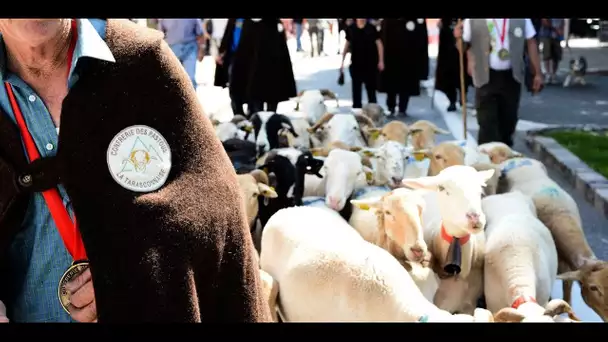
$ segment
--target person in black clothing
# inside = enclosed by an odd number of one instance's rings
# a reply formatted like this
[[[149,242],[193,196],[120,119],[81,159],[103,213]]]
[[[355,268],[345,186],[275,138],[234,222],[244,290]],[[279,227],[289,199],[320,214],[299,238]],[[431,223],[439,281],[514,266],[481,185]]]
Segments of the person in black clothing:
[[[376,91],[378,72],[384,70],[384,55],[383,46],[377,28],[364,19],[357,18],[354,23],[347,27],[346,32],[346,40],[342,57],[342,63],[339,72],[343,72],[345,58],[347,53],[351,52],[351,63],[349,69],[352,81],[352,88],[353,108],[362,108],[362,85],[365,84],[367,95],[368,103],[377,103]]]
[[[231,97],[235,97],[248,104],[249,115],[264,110],[264,103],[267,111],[276,111],[279,102],[285,101],[293,97],[297,96],[296,85],[284,30],[278,19],[243,19],[238,45],[233,53],[230,74],[230,89]],[[230,21],[226,29],[227,33],[230,26]]]
[[[435,89],[439,90],[445,94],[449,101],[448,112],[457,111],[456,103],[461,101],[457,97],[460,90],[460,58],[453,32],[454,27],[457,23],[458,19],[454,18],[443,18],[438,22],[439,30],[439,44],[438,51],[436,72]],[[465,69],[464,75],[465,79],[465,98],[468,87],[472,85],[472,78]],[[463,56],[463,66],[466,67],[468,65],[466,52]]]
[[[429,69],[428,46],[428,36],[425,19],[421,18],[384,18],[381,23],[380,35],[384,49],[384,56],[385,68],[380,75],[378,87],[378,91],[387,94],[387,109],[394,115],[405,116],[408,107],[410,96],[420,96],[420,81],[428,78]],[[397,97],[399,102],[397,111]]]

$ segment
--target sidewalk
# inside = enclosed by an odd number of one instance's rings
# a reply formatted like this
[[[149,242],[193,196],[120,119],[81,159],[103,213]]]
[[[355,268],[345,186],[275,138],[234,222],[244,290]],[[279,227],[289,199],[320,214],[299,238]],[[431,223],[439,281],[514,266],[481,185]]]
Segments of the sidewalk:
[[[563,48],[563,57],[559,67],[560,73],[567,73],[569,70],[569,65],[570,59],[579,57],[580,56],[584,56],[588,63],[588,67],[587,74],[601,74],[608,75],[608,44],[600,44],[597,39],[570,39],[569,44],[570,48]]]

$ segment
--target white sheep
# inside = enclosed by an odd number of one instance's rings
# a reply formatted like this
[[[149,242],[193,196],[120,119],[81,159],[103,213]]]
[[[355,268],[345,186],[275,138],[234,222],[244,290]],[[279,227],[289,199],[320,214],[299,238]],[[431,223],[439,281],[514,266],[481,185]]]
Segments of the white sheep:
[[[432,269],[428,267],[430,256],[423,234],[421,215],[426,203],[419,192],[406,189],[396,189],[379,196],[369,197],[365,199],[351,200],[355,208],[348,223],[359,232],[365,240],[389,251],[408,271],[426,298],[431,302],[438,287],[438,279]]]
[[[439,309],[425,298],[408,273],[395,258],[383,249],[367,242],[340,217],[324,209],[311,207],[293,207],[280,210],[270,218],[265,227],[262,236],[261,267],[279,283],[279,306],[282,318],[289,322],[409,322],[492,321],[491,314],[485,310],[476,310],[476,316],[454,315]]]
[[[364,130],[364,134],[368,137],[368,145],[371,147],[379,147],[385,142],[390,140],[398,142],[407,145],[408,141],[409,131],[409,127],[404,122],[397,120],[393,120],[380,127],[368,127]]]
[[[349,146],[358,146],[363,147],[367,146],[367,139],[363,132],[361,125],[365,126],[374,127],[373,122],[366,116],[359,114],[337,114],[327,113],[317,121],[313,126],[308,129],[311,134],[322,128],[322,133],[321,137],[323,146],[330,146],[334,141],[339,141]]]
[[[472,165],[478,163],[482,163],[487,164],[491,163],[490,157],[486,154],[479,151],[475,148],[468,145],[466,140],[452,140],[445,143],[450,143],[456,145],[460,147],[464,150],[464,165]]]
[[[438,175],[404,180],[403,184],[409,188],[432,190],[425,195],[426,207],[423,214],[425,240],[434,259],[433,264],[440,266],[445,265],[450,244],[457,238],[461,247],[461,270],[459,274],[451,277],[440,269],[436,269],[442,279],[434,301],[438,307],[451,312],[460,312],[469,314],[473,312],[477,302],[483,291],[482,277],[484,242],[484,236],[483,231],[486,219],[481,207],[481,200],[482,190],[486,181],[492,177],[494,170],[478,171],[469,166],[455,165],[442,170]]]
[[[513,150],[507,145],[501,142],[491,142],[489,143],[485,143],[478,146],[477,150],[481,153],[488,155],[492,163],[499,164],[503,162],[508,159],[519,157],[524,157],[524,155],[519,152]]]
[[[484,259],[484,291],[487,308],[494,314],[505,308],[515,309],[528,321],[550,321],[557,313],[547,313],[545,308],[549,302],[552,287],[557,275],[557,251],[550,232],[536,216],[536,209],[531,198],[518,191],[489,196],[482,200],[483,210],[489,220],[485,228],[486,244]],[[570,309],[567,303],[563,302],[566,308]]]
[[[369,158],[373,166],[374,176],[374,185],[387,185],[393,188],[400,186],[402,180],[412,174],[412,170],[408,174],[408,169],[417,169],[414,158],[412,154],[412,148],[404,145],[396,141],[389,140],[384,142],[382,145],[376,148],[361,148],[358,152]]]
[[[450,132],[437,127],[435,124],[427,120],[418,120],[409,126],[409,131],[411,144],[415,150],[421,150],[428,149],[432,148],[435,144],[435,134],[450,134]]]
[[[212,119],[216,135],[219,139],[219,140],[223,142],[230,139],[237,139],[246,140],[251,142],[255,142],[255,138],[253,132],[253,126],[251,122],[247,120],[244,116],[240,115],[235,115],[231,121],[225,122],[221,122],[215,119]]]
[[[315,89],[311,90],[302,90],[295,99],[297,104],[296,111],[301,111],[305,113],[308,120],[311,126],[320,119],[324,114],[329,112],[324,100],[331,99],[338,101],[336,94],[326,89]]]
[[[604,321],[608,321],[608,302],[604,301],[605,294],[608,290],[608,262],[597,259],[586,240],[578,207],[573,198],[548,176],[546,167],[539,161],[529,158],[511,158],[500,164],[508,192],[518,190],[532,198],[536,208],[538,217],[550,231],[558,251],[558,278],[564,280],[563,285],[564,300],[570,303],[572,286],[572,281],[577,281],[581,283],[581,293],[585,303],[595,311]]]
[[[324,176],[322,180],[325,190],[326,205],[330,208],[339,212],[348,204],[347,200],[353,196],[356,190],[360,189],[366,186],[369,178],[372,178],[373,170],[363,164],[361,156],[354,152],[338,149],[333,149],[325,159],[324,165],[320,173]]]

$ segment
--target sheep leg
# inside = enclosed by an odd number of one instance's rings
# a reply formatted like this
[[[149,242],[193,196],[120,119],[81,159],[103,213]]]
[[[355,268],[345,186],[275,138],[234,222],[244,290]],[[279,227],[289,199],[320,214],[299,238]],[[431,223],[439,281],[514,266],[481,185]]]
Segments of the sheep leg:
[[[573,282],[569,280],[562,280],[562,284],[563,300],[569,304],[570,306],[571,302],[571,295],[573,284]],[[558,274],[560,274],[571,271],[571,269],[562,257],[558,257]]]

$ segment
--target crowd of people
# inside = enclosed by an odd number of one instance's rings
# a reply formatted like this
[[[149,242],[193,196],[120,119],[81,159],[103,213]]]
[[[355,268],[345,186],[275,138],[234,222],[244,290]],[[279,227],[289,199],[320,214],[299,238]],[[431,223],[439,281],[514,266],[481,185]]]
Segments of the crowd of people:
[[[275,111],[278,103],[298,95],[283,22],[278,19],[234,18],[210,26],[202,19],[158,19],[153,25],[165,35],[121,19],[0,19],[0,77],[4,83],[0,95],[0,270],[0,321],[31,322],[125,322],[268,321],[269,313],[263,302],[249,230],[234,171],[196,97],[195,62],[203,57],[214,41],[217,45],[215,85],[229,88],[234,113],[247,116],[262,110]],[[442,18],[436,86],[450,98],[450,110],[455,109],[460,81],[459,52],[466,56],[467,83],[475,88],[479,127],[479,143],[497,141],[512,145],[522,84],[533,92],[539,92],[543,83],[535,29],[530,19],[457,19]],[[420,95],[420,81],[429,77],[428,35],[426,21],[420,18],[372,19],[355,18],[326,21],[319,19],[294,19],[297,47],[301,51],[302,24],[308,24],[308,33],[317,37],[316,54],[323,54],[323,31],[330,23],[345,33],[343,56],[351,55],[350,71],[354,108],[363,107],[362,86],[366,88],[368,104],[377,102],[376,92],[387,93],[387,109],[394,115],[407,115],[409,97]],[[544,61],[558,59],[559,23],[544,21],[540,35],[549,48]]]

